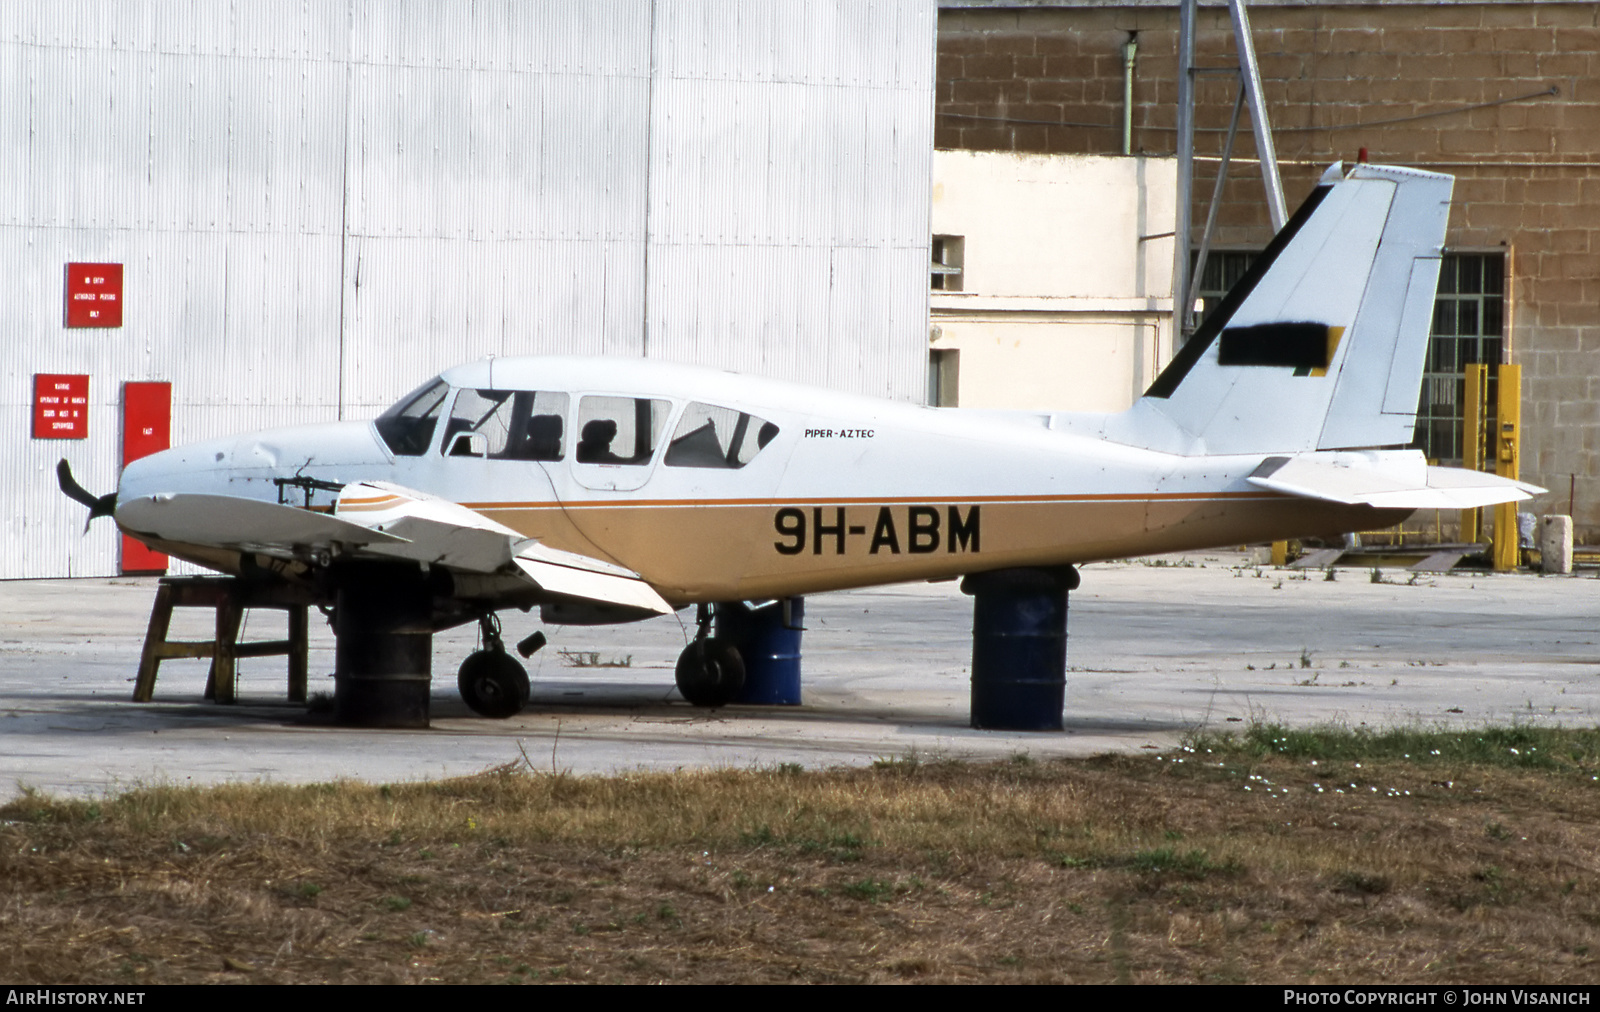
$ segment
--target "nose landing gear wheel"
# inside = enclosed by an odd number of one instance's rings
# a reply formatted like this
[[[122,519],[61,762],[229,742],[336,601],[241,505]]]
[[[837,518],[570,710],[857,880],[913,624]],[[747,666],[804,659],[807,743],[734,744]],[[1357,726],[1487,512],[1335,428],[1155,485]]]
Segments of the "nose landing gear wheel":
[[[509,718],[520,712],[528,702],[530,691],[529,681],[524,666],[502,650],[480,650],[468,656],[459,669],[458,686],[463,699],[472,710],[483,716],[499,719]]]
[[[719,707],[731,701],[743,687],[745,679],[745,666],[737,648],[730,643],[714,638],[698,638],[689,644],[679,657],[676,667],[676,684],[683,697],[693,705],[704,707]]]

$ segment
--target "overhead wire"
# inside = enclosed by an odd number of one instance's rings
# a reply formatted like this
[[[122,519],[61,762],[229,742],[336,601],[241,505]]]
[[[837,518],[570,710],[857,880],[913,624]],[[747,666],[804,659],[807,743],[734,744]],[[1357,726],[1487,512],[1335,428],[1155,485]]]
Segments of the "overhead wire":
[[[1369,129],[1452,115],[1542,98],[1560,96],[1559,86],[1552,85],[1539,91],[1482,102],[1381,119],[1344,124],[1274,127],[1273,134],[1327,132]],[[1050,120],[944,112],[936,114],[943,118],[1028,125],[1059,126],[1092,129],[1120,129],[1120,124],[1062,120]],[[1177,126],[1145,125],[1138,128],[1143,131],[1176,132]],[[1196,132],[1226,134],[1227,127],[1195,127]]]

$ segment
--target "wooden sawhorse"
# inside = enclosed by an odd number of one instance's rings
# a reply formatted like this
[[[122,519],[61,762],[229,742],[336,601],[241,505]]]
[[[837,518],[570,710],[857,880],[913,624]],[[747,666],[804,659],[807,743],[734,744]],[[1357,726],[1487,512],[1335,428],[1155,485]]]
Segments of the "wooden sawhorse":
[[[134,702],[150,702],[160,662],[176,658],[208,658],[212,660],[204,697],[226,705],[236,702],[236,662],[238,658],[280,655],[287,656],[289,702],[307,701],[308,607],[313,602],[310,593],[282,583],[259,584],[233,577],[165,577],[160,580],[143,649],[133,697]],[[238,643],[238,635],[246,608],[272,608],[288,612],[288,639]],[[215,608],[215,638],[210,641],[172,641],[167,638],[172,612],[175,607]]]

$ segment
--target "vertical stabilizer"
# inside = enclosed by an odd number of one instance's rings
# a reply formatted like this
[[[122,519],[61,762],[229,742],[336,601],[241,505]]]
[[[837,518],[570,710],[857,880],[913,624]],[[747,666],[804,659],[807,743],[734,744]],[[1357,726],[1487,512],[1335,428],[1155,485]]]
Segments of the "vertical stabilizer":
[[[1181,431],[1190,453],[1272,453],[1405,445],[1412,437],[1453,178],[1444,174],[1361,164],[1345,175],[1336,165],[1140,400],[1116,428],[1120,441],[1137,442],[1140,428],[1168,431],[1161,441],[1170,445],[1171,428]]]

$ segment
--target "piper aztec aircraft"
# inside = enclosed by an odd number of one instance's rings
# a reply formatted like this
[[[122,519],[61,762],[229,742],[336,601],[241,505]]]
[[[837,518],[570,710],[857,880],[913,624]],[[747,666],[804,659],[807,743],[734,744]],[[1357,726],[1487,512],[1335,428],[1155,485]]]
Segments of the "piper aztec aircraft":
[[[1120,414],[1087,414],[933,409],[656,361],[564,357],[491,359],[451,368],[402,398],[376,420],[305,425],[178,447],[129,464],[114,496],[92,497],[61,467],[62,488],[150,547],[223,572],[308,584],[330,602],[369,564],[425,580],[433,630],[479,619],[489,646],[464,662],[459,682],[468,704],[486,715],[510,716],[528,699],[526,671],[500,646],[496,611],[538,606],[546,624],[622,622],[700,605],[699,632],[678,663],[678,685],[691,703],[726,703],[744,677],[735,650],[709,637],[708,607],[900,581],[935,580],[1016,567],[1055,567],[1143,554],[1389,527],[1419,508],[1469,508],[1526,498],[1541,489],[1488,474],[1429,466],[1411,442],[1452,179],[1435,173],[1362,165],[1330,168],[1303,206],[1138,402]]]

